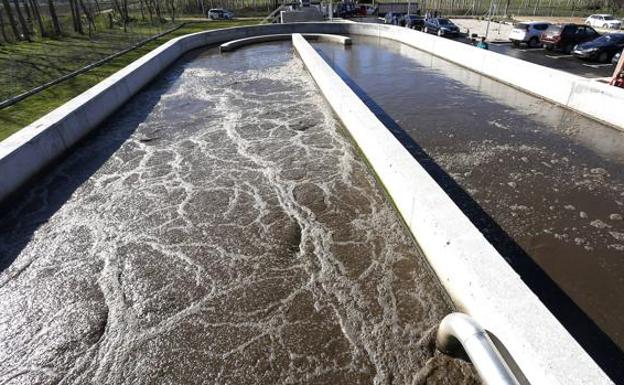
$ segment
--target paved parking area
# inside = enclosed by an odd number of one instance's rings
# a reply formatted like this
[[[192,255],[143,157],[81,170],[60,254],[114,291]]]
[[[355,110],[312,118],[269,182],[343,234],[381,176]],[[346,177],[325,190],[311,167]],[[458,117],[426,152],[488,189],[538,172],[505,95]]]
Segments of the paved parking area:
[[[581,60],[571,55],[556,52],[548,51],[542,48],[533,49],[524,47],[515,48],[509,43],[490,43],[490,50],[541,65],[565,71],[577,75],[590,78],[608,77],[612,75],[614,68],[610,63],[599,63]]]

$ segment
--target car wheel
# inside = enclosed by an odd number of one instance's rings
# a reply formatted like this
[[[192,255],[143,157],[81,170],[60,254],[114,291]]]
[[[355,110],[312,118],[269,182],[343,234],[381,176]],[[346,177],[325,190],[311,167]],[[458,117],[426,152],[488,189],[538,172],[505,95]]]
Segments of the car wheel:
[[[529,40],[528,45],[531,48],[535,48],[539,47],[539,39],[538,41],[537,37],[533,37]]]
[[[437,31],[437,35],[439,36],[443,36],[443,32],[441,29]]]
[[[609,60],[609,56],[607,52],[601,52],[598,56],[598,61],[602,63],[604,63],[608,61]]]
[[[571,44],[567,44],[564,48],[564,52],[565,54],[569,54],[571,53],[573,49],[573,45]]]

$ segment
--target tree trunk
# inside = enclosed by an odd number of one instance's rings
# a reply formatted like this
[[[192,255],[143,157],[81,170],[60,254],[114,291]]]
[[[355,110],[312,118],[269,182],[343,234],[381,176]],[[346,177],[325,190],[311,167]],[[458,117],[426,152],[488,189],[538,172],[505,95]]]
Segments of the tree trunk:
[[[30,9],[30,7],[27,0],[23,0],[23,7],[25,11],[26,15],[26,19],[29,24],[32,24],[33,18]]]
[[[123,17],[123,24],[124,32],[127,32],[127,26],[129,21],[128,8],[127,0],[122,0],[123,12],[122,19]]]
[[[41,37],[43,37],[47,36],[47,34],[45,30],[42,18],[40,13],[39,6],[37,2],[37,0],[30,0],[31,2],[31,7],[34,16],[37,21],[38,27],[39,25],[39,30]]]
[[[84,35],[84,30],[83,28],[81,15],[79,7],[79,0],[74,0],[73,3],[74,3],[76,19],[77,23],[78,31],[79,34]]]
[[[175,0],[169,0],[170,16],[171,14],[172,23],[175,23],[175,9],[176,11],[175,4]]]
[[[9,3],[8,0],[2,0],[3,6],[9,20],[14,37],[17,41],[21,39],[19,31]]]
[[[74,0],[69,0],[69,4],[71,13],[73,28],[74,32],[77,32],[78,28],[77,23],[75,9],[74,4]]]
[[[9,42],[9,40],[6,34],[5,29],[4,21],[2,11],[2,9],[0,9],[0,32],[2,37],[5,42]]]
[[[13,0],[18,18],[22,31],[24,38],[29,41],[32,41],[28,25],[26,21],[23,16],[23,15],[19,6],[18,0]]]
[[[85,5],[83,0],[77,0],[79,3],[82,10],[86,17],[88,22],[89,36],[90,38],[92,35],[92,31],[95,30],[95,23],[92,15],[90,11]]]
[[[54,0],[48,0],[48,6],[50,15],[52,19],[54,30],[54,34],[59,37],[62,33],[62,32],[53,1]]]

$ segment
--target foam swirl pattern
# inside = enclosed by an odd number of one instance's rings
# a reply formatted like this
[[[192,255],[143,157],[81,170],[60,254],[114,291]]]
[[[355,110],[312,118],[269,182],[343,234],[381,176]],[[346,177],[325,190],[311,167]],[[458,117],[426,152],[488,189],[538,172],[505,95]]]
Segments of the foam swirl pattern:
[[[334,116],[286,42],[243,49],[227,56],[214,55],[215,49],[190,55],[133,99],[22,196],[0,220],[0,376],[0,384],[243,384],[318,383],[347,384],[477,384],[471,367],[435,353],[432,338],[439,320],[452,308],[384,194],[344,134]]]

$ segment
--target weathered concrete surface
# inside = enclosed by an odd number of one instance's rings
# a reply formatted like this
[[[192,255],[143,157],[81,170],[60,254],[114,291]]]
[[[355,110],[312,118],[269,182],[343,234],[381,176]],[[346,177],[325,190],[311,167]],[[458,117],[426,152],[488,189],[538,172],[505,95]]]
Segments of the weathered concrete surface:
[[[319,87],[373,168],[444,286],[457,306],[474,317],[501,341],[514,358],[529,382],[535,384],[611,384],[610,380],[532,292],[427,172],[320,56],[300,35],[293,35],[293,43]]]

